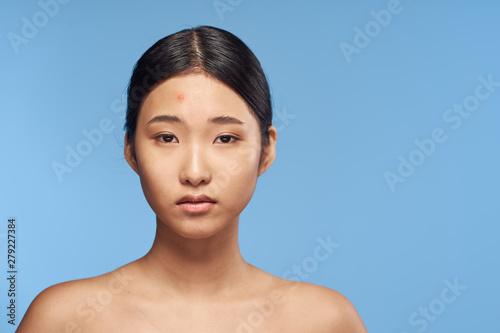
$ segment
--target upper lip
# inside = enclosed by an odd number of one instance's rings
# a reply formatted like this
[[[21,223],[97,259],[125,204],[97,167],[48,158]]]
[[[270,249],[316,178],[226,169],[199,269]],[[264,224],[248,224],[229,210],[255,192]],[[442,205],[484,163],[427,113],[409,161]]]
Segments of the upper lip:
[[[214,203],[217,202],[213,199],[205,195],[201,194],[189,194],[184,196],[175,203],[178,204],[193,202],[210,202]]]

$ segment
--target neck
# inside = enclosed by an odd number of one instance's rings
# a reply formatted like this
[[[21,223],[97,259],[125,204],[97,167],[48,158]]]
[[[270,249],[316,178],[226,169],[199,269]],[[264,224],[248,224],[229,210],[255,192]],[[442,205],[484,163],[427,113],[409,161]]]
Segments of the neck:
[[[210,237],[202,239],[191,239],[185,238],[174,232],[157,218],[157,227],[156,236],[152,247],[146,256],[141,259],[144,270],[156,284],[171,291],[185,295],[212,295],[224,293],[234,286],[238,285],[249,272],[251,266],[245,262],[240,253],[238,241],[238,220],[229,227]]]

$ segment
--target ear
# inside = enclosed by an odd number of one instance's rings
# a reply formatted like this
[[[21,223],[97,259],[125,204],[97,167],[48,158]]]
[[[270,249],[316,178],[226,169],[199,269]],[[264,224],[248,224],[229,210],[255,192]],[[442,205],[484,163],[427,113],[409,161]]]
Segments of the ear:
[[[267,171],[274,161],[276,154],[276,148],[277,132],[275,126],[268,126],[269,136],[269,144],[263,147],[262,157],[261,162],[259,167],[259,171],[258,176],[262,175],[266,171]]]
[[[133,143],[128,142],[128,135],[126,132],[124,142],[125,145],[124,150],[124,154],[127,161],[131,168],[139,175],[139,171],[136,157],[135,152],[133,147]]]

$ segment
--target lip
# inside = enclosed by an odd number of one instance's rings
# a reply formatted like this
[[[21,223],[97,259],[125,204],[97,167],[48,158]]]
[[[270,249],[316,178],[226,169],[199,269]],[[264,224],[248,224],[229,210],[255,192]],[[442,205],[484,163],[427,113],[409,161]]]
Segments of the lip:
[[[209,210],[216,204],[215,200],[205,195],[201,194],[194,195],[190,194],[183,197],[176,202],[177,206],[182,210],[187,213],[201,213],[205,212]]]

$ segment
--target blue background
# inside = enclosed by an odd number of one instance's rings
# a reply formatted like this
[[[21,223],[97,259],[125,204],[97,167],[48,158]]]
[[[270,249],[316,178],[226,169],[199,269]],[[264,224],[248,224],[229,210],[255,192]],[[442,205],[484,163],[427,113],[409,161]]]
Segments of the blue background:
[[[245,260],[279,277],[295,265],[310,264],[319,237],[341,244],[326,260],[309,267],[302,280],[336,289],[352,301],[370,332],[498,332],[500,308],[500,244],[498,240],[500,213],[500,87],[478,88],[485,97],[457,129],[445,119],[454,103],[472,102],[481,77],[500,83],[499,3],[495,1],[458,1],[402,0],[383,25],[374,19],[393,5],[391,1],[307,1],[221,0],[226,9],[217,11],[213,1],[90,1],[72,0],[47,15],[39,2],[6,0],[0,5],[1,99],[1,252],[6,253],[7,218],[17,218],[17,323],[32,300],[42,289],[60,282],[103,274],[140,257],[149,250],[155,233],[155,217],[143,196],[138,178],[123,158],[124,93],[134,64],[145,50],[163,36],[197,25],[212,25],[231,31],[247,43],[260,60],[271,84],[278,130],[278,157],[270,170],[260,178],[254,198],[241,216],[240,243]],[[96,129],[104,118],[114,127],[75,168],[58,179],[51,164],[65,162],[67,145],[73,150],[86,139],[82,131]],[[8,284],[4,277],[0,287],[1,332],[14,332],[6,317]],[[429,154],[419,153],[415,140],[428,140],[437,127],[447,139],[434,145]],[[401,161],[412,159],[417,165],[391,187],[385,176],[388,171],[397,176]],[[14,33],[23,38],[23,17],[40,25],[22,44],[15,46],[10,40]],[[440,300],[447,284],[455,282],[468,288],[457,292],[449,305]],[[418,313],[420,308],[430,308],[436,314],[431,321]],[[0,255],[2,271],[7,272],[6,254]],[[351,54],[341,51],[348,44],[357,51]]]

